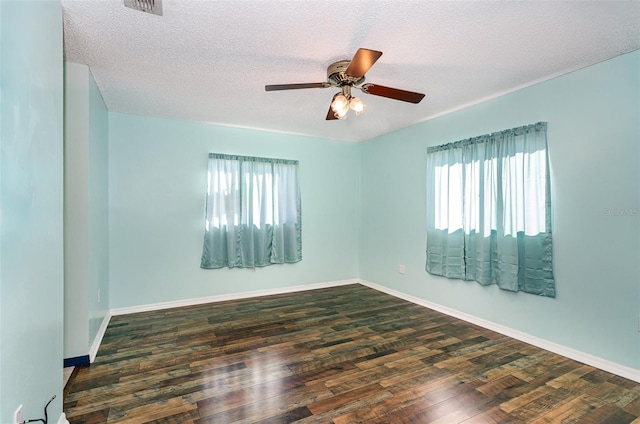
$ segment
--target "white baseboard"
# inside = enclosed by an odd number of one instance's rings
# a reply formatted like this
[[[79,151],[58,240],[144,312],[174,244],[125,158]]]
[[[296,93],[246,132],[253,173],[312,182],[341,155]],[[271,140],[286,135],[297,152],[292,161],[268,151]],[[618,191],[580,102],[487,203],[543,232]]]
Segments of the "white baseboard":
[[[62,413],[59,418],[57,422],[57,424],[70,424],[66,417],[65,413]]]
[[[612,373],[636,382],[640,382],[640,370],[621,365],[584,352],[579,351],[502,325],[441,305],[392,289],[364,280],[359,280],[360,284],[410,302],[445,314],[502,334],[577,361]]]
[[[89,354],[90,363],[93,363],[95,359],[99,349],[101,343],[109,323],[112,313],[108,312],[103,319],[103,320],[90,349]]]
[[[151,311],[210,303],[264,296],[297,292],[359,283],[359,279],[350,279],[337,281],[317,283],[295,286],[235,293],[188,299],[135,306],[111,309],[109,314],[112,316]]]

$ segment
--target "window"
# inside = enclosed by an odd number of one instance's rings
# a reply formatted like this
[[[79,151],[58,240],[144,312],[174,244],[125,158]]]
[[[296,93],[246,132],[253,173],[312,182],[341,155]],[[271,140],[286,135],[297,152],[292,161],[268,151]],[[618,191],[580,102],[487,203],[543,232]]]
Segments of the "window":
[[[299,162],[288,160],[226,155],[211,153],[209,157],[206,204],[205,231],[201,268],[241,267],[249,268],[274,264],[297,262],[301,260],[301,205],[297,171]]]
[[[469,139],[428,149],[427,172],[427,255],[426,270],[435,275],[477,281],[484,285],[495,284],[504,289],[555,297],[555,283],[553,277],[550,211],[551,207],[546,131],[546,123],[536,124]]]

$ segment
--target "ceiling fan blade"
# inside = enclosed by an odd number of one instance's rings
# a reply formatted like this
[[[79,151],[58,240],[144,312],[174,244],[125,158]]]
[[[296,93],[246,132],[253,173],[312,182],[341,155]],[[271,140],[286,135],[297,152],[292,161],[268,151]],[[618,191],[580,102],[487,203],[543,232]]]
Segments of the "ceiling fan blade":
[[[332,101],[330,104],[326,120],[337,120],[339,119],[335,116],[335,112],[332,109],[331,104],[333,103],[333,99],[338,95],[338,93],[333,96]]]
[[[403,90],[367,83],[369,84],[364,84],[359,88],[364,92],[370,94],[384,97],[388,98],[412,103],[416,104],[420,102],[425,96],[425,94]]]
[[[335,114],[330,105],[326,119],[327,120],[338,120],[338,119],[335,115]]]
[[[360,47],[351,60],[345,72],[349,76],[355,78],[362,78],[365,74],[381,56],[383,52],[361,48]]]
[[[319,83],[309,83],[291,84],[269,85],[265,85],[265,91],[273,91],[284,90],[296,89],[319,88],[326,88],[332,85],[324,81]]]

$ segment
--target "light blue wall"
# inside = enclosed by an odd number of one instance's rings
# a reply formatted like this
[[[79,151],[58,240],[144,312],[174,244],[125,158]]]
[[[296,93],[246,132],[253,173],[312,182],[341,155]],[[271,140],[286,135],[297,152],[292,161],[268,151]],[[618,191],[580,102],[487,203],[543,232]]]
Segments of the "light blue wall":
[[[1,70],[0,195],[0,423],[12,423],[12,413],[19,404],[24,404],[24,418],[42,417],[44,404],[54,395],[58,396],[49,410],[50,422],[56,420],[62,411],[63,268],[63,80],[62,12],[59,1],[0,1],[1,29],[0,40]]]
[[[89,247],[90,251],[89,260],[88,298],[89,344],[93,343],[98,333],[99,328],[109,309],[109,267],[108,198],[109,194],[108,185],[108,111],[91,72],[89,72],[89,176]]]
[[[360,148],[355,144],[187,122],[109,113],[109,211],[110,223],[109,253],[110,307],[115,308],[202,297],[349,279],[358,277],[358,251]],[[299,160],[300,180],[302,194],[303,260],[295,264],[276,265],[251,271],[240,269],[203,270],[199,267],[202,250],[208,152],[228,153]]]
[[[631,368],[640,369],[640,334],[638,330],[640,310],[640,218],[637,214],[611,215],[611,211],[640,207],[640,52],[632,53],[441,117],[364,143],[362,172],[363,220],[360,274],[366,280],[518,330]],[[552,299],[525,294],[515,294],[479,284],[430,276],[425,270],[426,217],[425,168],[427,146],[442,144],[539,121],[547,121],[552,185],[554,237],[554,264],[558,298]],[[406,264],[406,275],[398,274],[398,264]]]
[[[65,62],[64,111],[65,126],[64,132],[64,269],[64,358],[71,358],[88,354],[89,332],[88,307],[89,251],[89,241],[87,231],[89,223],[88,199],[89,187],[89,166],[88,155],[89,145],[88,141],[89,111],[88,84],[89,74],[87,66]]]
[[[87,355],[108,309],[108,112],[90,70],[86,65],[65,62],[65,217],[65,308],[64,357],[69,358]]]

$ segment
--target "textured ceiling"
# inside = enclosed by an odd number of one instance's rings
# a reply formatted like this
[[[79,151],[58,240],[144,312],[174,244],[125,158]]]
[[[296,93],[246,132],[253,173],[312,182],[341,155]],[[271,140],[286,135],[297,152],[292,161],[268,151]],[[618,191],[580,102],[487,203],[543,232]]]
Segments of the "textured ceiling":
[[[65,60],[90,66],[109,111],[179,119],[353,141],[364,140],[411,125],[442,114],[640,48],[640,1],[567,1],[277,1],[163,0],[163,17],[124,8],[122,0],[61,0],[64,9]],[[330,100],[338,89],[332,88],[265,92],[264,85],[326,81],[326,67],[337,60],[350,59],[360,46],[385,53],[366,75],[367,82],[428,94],[418,106],[354,91],[368,105],[365,113],[342,121],[325,121]]]

